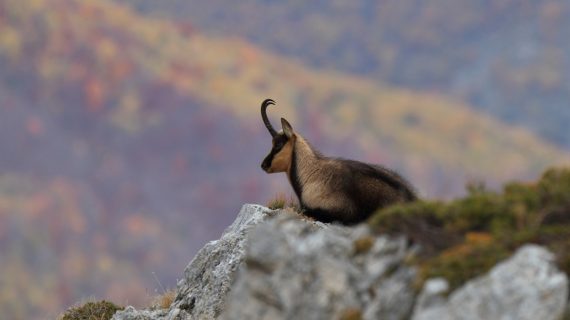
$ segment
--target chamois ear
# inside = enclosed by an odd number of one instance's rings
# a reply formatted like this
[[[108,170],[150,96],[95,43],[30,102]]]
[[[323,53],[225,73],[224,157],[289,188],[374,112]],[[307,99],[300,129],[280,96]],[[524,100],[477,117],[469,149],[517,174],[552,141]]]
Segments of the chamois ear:
[[[283,118],[281,118],[281,122],[283,130],[283,131],[287,137],[287,138],[291,138],[293,136],[294,132],[291,126],[288,121]]]

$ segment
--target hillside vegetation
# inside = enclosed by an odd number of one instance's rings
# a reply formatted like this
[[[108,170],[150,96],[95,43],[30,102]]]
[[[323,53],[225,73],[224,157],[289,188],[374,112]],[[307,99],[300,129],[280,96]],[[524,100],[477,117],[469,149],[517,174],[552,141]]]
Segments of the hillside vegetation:
[[[456,319],[459,311],[470,310],[468,319],[498,319],[514,315],[518,319],[562,319],[568,302],[568,274],[570,270],[570,167],[547,170],[540,180],[533,184],[509,183],[502,192],[489,192],[479,185],[470,186],[470,196],[447,202],[422,201],[381,210],[369,221],[374,233],[368,228],[334,227],[302,218],[291,209],[272,211],[257,205],[245,205],[236,219],[219,240],[204,246],[185,270],[174,300],[168,298],[161,308],[128,309],[115,315],[117,319],[168,319],[175,313],[182,319],[263,319],[270,313],[272,319],[302,318],[377,319],[420,319],[419,314],[441,314],[440,318]],[[99,305],[101,319],[109,319],[103,314],[110,304],[104,302],[67,310],[70,320],[72,314],[80,314]],[[424,286],[424,279],[443,276],[452,287],[443,290],[441,278],[435,285]],[[425,304],[427,298],[439,301]],[[370,301],[382,301],[381,307]],[[544,247],[528,245],[533,242]],[[396,237],[386,235],[392,232]]]
[[[114,0],[118,2],[128,3],[143,13],[158,16],[168,16],[213,34],[246,38],[266,48],[284,55],[297,58],[314,67],[329,68],[366,76],[395,85],[424,90],[436,90],[469,102],[472,107],[489,113],[505,121],[530,128],[549,140],[570,149],[570,139],[566,126],[570,119],[567,102],[570,98],[570,76],[567,71],[570,64],[570,46],[567,40],[570,36],[570,4],[564,0],[502,0],[498,1],[478,0],[382,0],[287,2],[256,0],[233,2],[177,0]]]
[[[33,89],[38,101],[52,101],[59,109],[66,108],[57,100],[68,99],[73,89],[76,104],[85,105],[88,111],[104,118],[129,132],[135,133],[142,128],[161,125],[161,110],[170,107],[159,100],[171,90],[185,98],[230,112],[246,124],[259,123],[258,106],[261,97],[273,97],[280,104],[273,112],[287,116],[298,130],[306,134],[315,145],[337,145],[344,143],[368,160],[395,165],[417,181],[421,189],[433,190],[433,180],[439,178],[456,188],[462,184],[465,176],[492,178],[495,182],[514,177],[535,175],[547,165],[568,160],[568,154],[520,129],[507,126],[473,111],[464,104],[435,94],[423,93],[377,85],[373,82],[332,72],[315,72],[296,62],[264,52],[240,40],[224,38],[210,38],[184,30],[171,23],[139,17],[128,10],[106,2],[88,3],[71,0],[39,1],[6,2],[3,49],[5,60],[11,67],[3,74],[16,76],[19,81],[6,77],[4,84],[21,95]]]
[[[284,177],[267,177],[258,167],[271,142],[259,118],[259,103],[268,96],[278,100],[278,106],[271,110],[271,116],[285,115],[297,130],[326,153],[382,163],[401,170],[425,195],[450,197],[461,192],[461,187],[468,178],[487,179],[491,185],[516,177],[532,177],[552,163],[568,162],[570,155],[520,128],[511,127],[473,111],[467,106],[436,94],[400,89],[329,71],[315,71],[300,62],[274,55],[236,38],[217,38],[198,33],[193,28],[159,19],[145,17],[108,1],[52,0],[7,0],[0,2],[0,258],[2,262],[0,308],[8,319],[30,319],[54,315],[85,296],[105,297],[121,304],[145,304],[157,286],[156,277],[167,287],[173,285],[187,261],[205,241],[215,238],[233,219],[234,211],[245,202],[263,202],[278,190],[289,190]]]
[[[492,192],[479,185],[472,185],[468,196],[448,202],[430,201],[421,201],[408,205],[399,205],[379,211],[370,219],[370,224],[380,233],[404,234],[421,247],[420,256],[415,260],[421,267],[423,278],[432,277],[443,277],[449,280],[452,288],[456,288],[467,280],[486,272],[499,261],[509,256],[520,246],[527,243],[533,243],[545,246],[557,255],[557,264],[566,274],[570,274],[570,168],[547,170],[537,183],[508,183],[501,192]]]

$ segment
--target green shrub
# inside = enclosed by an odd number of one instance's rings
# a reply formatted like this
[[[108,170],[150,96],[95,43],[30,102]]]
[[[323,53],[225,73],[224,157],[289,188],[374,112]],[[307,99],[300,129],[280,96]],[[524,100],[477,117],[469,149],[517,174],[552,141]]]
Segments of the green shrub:
[[[125,308],[120,307],[110,302],[104,301],[99,301],[97,302],[88,302],[78,307],[71,308],[65,312],[61,319],[62,320],[107,320],[111,319],[115,312],[116,312]]]
[[[430,201],[419,201],[414,203],[397,205],[381,210],[372,216],[369,222],[373,229],[380,233],[402,233],[421,246],[422,250],[415,262],[420,268],[422,279],[440,276],[447,278],[453,289],[467,280],[484,273],[499,261],[507,257],[520,246],[526,243],[536,243],[547,247],[557,255],[559,267],[570,274],[570,169],[551,169],[546,171],[538,182],[533,184],[515,183],[507,184],[502,192],[491,192],[481,187],[470,187],[468,196],[447,203]]]

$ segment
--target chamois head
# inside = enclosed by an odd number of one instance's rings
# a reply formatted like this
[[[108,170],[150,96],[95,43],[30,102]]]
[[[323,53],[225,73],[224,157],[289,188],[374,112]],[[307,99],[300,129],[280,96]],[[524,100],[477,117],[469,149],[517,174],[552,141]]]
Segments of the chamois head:
[[[261,168],[268,173],[285,172],[289,171],[291,165],[294,143],[296,136],[290,124],[285,119],[281,118],[282,130],[278,132],[274,129],[269,120],[266,113],[266,110],[269,105],[275,105],[275,101],[271,99],[266,99],[261,106],[261,114],[264,123],[272,137],[272,148],[270,152],[263,161],[261,165]]]

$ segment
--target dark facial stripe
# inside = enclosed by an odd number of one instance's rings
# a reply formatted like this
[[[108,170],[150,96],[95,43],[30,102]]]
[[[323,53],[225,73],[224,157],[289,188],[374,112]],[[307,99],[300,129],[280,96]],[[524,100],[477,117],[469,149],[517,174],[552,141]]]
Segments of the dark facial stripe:
[[[292,186],[298,198],[300,204],[304,209],[304,205],[301,197],[302,191],[302,187],[298,174],[297,161],[296,148],[293,148],[292,155],[292,160],[290,174],[289,178]]]
[[[270,152],[264,160],[263,162],[263,166],[269,169],[272,165],[273,160],[275,156],[276,155],[283,149],[286,144],[288,140],[286,136],[282,135],[279,135],[275,137],[273,142],[273,146]]]
[[[273,150],[275,153],[276,154],[285,146],[288,141],[287,137],[283,135],[280,135],[276,137],[273,142]]]

